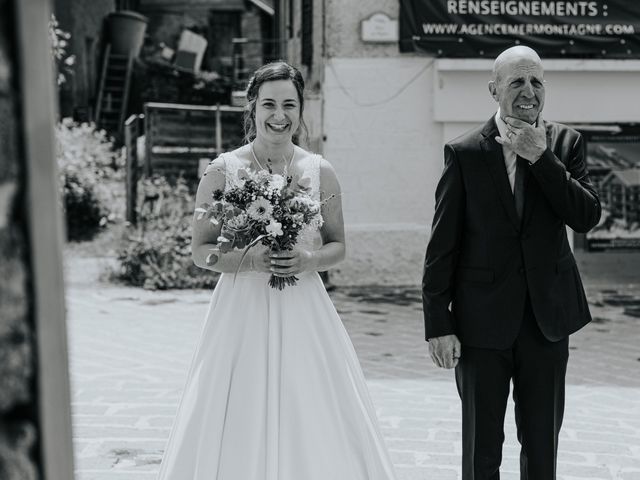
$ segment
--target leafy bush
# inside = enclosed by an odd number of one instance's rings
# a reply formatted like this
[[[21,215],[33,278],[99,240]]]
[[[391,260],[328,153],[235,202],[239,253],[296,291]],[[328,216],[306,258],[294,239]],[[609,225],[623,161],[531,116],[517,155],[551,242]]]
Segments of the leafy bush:
[[[112,143],[104,131],[96,129],[95,125],[85,123],[79,124],[65,118],[56,128],[57,150],[57,159],[60,177],[60,186],[66,222],[68,240],[75,241],[91,239],[108,221],[122,216],[124,205],[123,195],[124,187],[123,150],[115,151]]]
[[[129,227],[122,246],[117,253],[121,269],[116,274],[117,278],[130,285],[143,287],[149,289],[213,288],[220,274],[196,267],[191,258],[191,223],[195,200],[184,180],[179,178],[173,186],[164,177],[156,176],[141,181],[139,186],[138,207],[138,225]]]
[[[63,203],[65,215],[67,238],[73,241],[89,240],[106,224],[107,216],[107,210],[97,196],[95,189],[85,177],[75,172],[68,172],[62,177],[63,187]]]
[[[71,35],[67,32],[61,29],[55,15],[52,14],[48,25],[51,50],[51,55],[57,67],[57,84],[61,85],[66,82],[67,75],[73,75],[73,70],[72,68],[75,63],[75,56],[68,53],[67,49]]]

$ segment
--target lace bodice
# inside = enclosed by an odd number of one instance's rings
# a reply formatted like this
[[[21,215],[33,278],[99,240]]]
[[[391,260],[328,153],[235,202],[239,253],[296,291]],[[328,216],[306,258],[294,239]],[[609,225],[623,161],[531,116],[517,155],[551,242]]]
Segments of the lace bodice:
[[[311,195],[314,200],[320,200],[320,166],[322,158],[320,155],[314,154],[304,159],[304,169],[300,178],[307,177],[310,179],[310,187]],[[233,153],[229,152],[221,155],[223,159],[225,168],[225,191],[239,184],[238,171],[243,165],[242,161]],[[298,238],[297,245],[308,250],[315,250],[320,246],[318,229],[304,228],[300,233]]]

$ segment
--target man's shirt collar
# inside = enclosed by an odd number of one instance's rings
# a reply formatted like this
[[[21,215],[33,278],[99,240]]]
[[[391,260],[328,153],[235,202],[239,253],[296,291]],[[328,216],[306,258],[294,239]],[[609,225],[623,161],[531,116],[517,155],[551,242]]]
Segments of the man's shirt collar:
[[[500,136],[504,138],[508,132],[508,129],[506,123],[502,120],[500,108],[499,107],[495,115],[495,122],[497,126]]]

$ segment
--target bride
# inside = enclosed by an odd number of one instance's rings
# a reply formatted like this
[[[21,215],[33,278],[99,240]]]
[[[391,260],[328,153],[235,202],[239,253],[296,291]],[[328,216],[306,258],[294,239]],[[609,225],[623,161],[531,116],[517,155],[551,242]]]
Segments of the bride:
[[[283,254],[269,254],[265,247],[254,247],[241,263],[241,252],[231,251],[221,255],[213,266],[205,261],[220,234],[220,227],[194,218],[192,249],[194,262],[202,268],[223,272],[212,296],[206,320],[188,375],[187,381],[161,466],[159,480],[391,480],[395,477],[355,351],[317,272],[325,270],[343,260],[345,252],[344,229],[338,180],[331,165],[319,155],[312,154],[294,144],[299,130],[305,128],[302,117],[304,81],[299,71],[282,61],[260,67],[248,84],[245,126],[249,143],[212,161],[198,187],[196,205],[211,201],[212,191],[237,185],[239,169],[265,169],[294,178],[309,177],[313,198],[324,201],[321,212],[324,222],[319,231],[302,233],[294,249]],[[270,275],[298,277],[297,285],[278,290],[267,285]],[[314,238],[319,233],[322,246],[314,248]]]

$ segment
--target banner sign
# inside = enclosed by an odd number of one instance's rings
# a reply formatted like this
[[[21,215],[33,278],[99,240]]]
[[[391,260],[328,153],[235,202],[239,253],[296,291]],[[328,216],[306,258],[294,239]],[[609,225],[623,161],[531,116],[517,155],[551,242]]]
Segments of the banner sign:
[[[544,58],[613,58],[617,59],[640,58],[640,0],[603,0],[597,1],[573,0],[400,0],[400,52],[423,51],[439,57],[493,58],[506,48],[522,43],[533,48]]]

